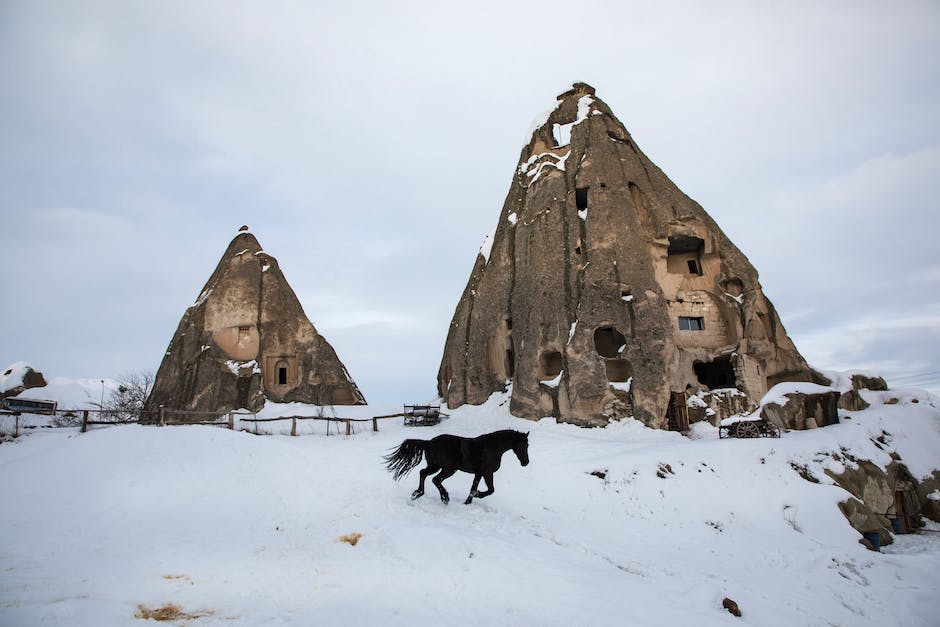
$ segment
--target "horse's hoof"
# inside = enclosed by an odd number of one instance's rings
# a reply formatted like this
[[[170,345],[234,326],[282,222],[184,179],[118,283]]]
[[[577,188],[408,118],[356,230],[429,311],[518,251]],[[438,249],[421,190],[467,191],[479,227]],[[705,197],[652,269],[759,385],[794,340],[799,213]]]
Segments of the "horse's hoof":
[[[425,494],[421,491],[414,491],[411,496],[411,500],[415,500],[424,495],[422,494]]]
[[[472,497],[468,497],[465,501],[464,504],[467,505],[471,504],[473,500],[473,498]]]
[[[444,504],[448,504],[449,502],[449,496],[445,495],[443,495],[441,496],[441,500]]]

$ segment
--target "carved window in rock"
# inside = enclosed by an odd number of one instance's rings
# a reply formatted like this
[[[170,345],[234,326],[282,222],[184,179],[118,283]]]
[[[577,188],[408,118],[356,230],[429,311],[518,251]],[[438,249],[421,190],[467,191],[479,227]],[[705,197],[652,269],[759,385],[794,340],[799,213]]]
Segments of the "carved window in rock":
[[[576,189],[575,196],[576,200],[576,204],[578,211],[585,211],[588,207],[588,197],[589,187],[580,187]]]
[[[541,354],[540,359],[540,379],[550,379],[556,377],[562,370],[563,366],[563,362],[561,353],[557,351],[546,351]]]
[[[281,360],[276,363],[275,371],[276,373],[276,381],[278,386],[288,386],[289,365],[286,360]]]
[[[678,320],[678,326],[681,331],[704,331],[704,317],[692,317],[680,316]]]
[[[618,357],[626,344],[626,338],[619,330],[614,327],[601,327],[595,330],[594,335],[595,349],[601,356],[609,358]]]
[[[736,376],[730,356],[720,356],[708,362],[703,362],[697,361],[693,363],[693,368],[699,383],[711,390],[726,388],[734,388],[736,385]]]
[[[622,359],[610,359],[605,361],[605,369],[608,382],[627,382],[633,375],[632,366],[628,360]]]
[[[667,272],[675,274],[683,274],[700,276],[703,274],[702,257],[704,249],[704,240],[692,236],[678,235],[669,237],[669,246],[667,252]]]
[[[513,379],[514,375],[515,361],[515,357],[513,349],[506,349],[505,353],[504,362],[504,367],[507,379]]]

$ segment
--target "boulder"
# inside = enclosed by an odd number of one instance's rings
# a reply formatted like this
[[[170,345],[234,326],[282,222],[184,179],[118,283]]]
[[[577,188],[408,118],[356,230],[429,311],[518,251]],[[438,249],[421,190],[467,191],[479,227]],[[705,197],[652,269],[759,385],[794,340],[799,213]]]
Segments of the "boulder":
[[[17,362],[7,367],[0,376],[0,399],[19,395],[19,394],[28,389],[47,386],[47,383],[42,373],[36,371],[28,364],[24,362]]]
[[[799,430],[826,426],[839,423],[838,408],[840,393],[836,391],[813,393],[792,392],[784,395],[787,400],[784,404],[774,403],[766,403],[761,410],[761,417],[775,424],[780,428]]]

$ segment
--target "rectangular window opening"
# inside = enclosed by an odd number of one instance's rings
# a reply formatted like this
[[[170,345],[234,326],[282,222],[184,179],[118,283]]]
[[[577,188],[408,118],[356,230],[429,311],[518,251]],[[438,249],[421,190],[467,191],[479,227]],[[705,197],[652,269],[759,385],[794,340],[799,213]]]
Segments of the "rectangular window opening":
[[[582,188],[576,188],[576,201],[577,209],[580,211],[586,210],[588,207],[588,195],[589,187],[584,187]]]
[[[681,316],[678,321],[679,329],[685,331],[700,331],[704,330],[704,317],[689,317]]]
[[[690,274],[698,275],[702,275],[701,267],[699,261],[695,259],[688,259],[687,262]]]
[[[278,385],[287,385],[287,367],[278,367]]]

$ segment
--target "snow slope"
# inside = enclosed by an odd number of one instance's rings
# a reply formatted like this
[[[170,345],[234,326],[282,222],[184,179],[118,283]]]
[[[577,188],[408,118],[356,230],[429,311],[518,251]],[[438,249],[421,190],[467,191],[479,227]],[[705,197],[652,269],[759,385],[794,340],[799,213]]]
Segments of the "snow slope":
[[[482,407],[463,407],[437,427],[405,428],[396,420],[383,421],[377,434],[364,427],[354,436],[258,436],[212,427],[107,427],[80,434],[71,429],[45,430],[0,446],[0,565],[0,624],[139,625],[135,611],[175,603],[187,611],[211,613],[191,624],[312,625],[780,625],[935,625],[940,585],[940,533],[902,536],[881,554],[865,550],[835,504],[848,496],[821,472],[828,452],[844,447],[860,457],[885,456],[870,440],[887,430],[889,444],[904,457],[908,448],[920,471],[940,449],[940,398],[910,391],[895,405],[876,404],[833,427],[785,434],[782,439],[718,440],[714,428],[698,424],[691,438],[626,421],[601,429],[583,429],[546,420],[536,423],[510,417],[505,397],[495,396]],[[472,435],[508,427],[530,432],[530,465],[524,468],[507,452],[492,497],[462,505],[472,477],[461,472],[445,482],[454,500],[442,505],[430,483],[425,498],[411,502],[417,471],[396,485],[381,463],[381,456],[406,437],[428,438],[443,432]],[[805,466],[824,482],[811,484],[792,470],[791,461]],[[738,620],[721,607],[726,595],[739,603],[744,616]],[[363,534],[355,546],[337,539],[352,533]]]

